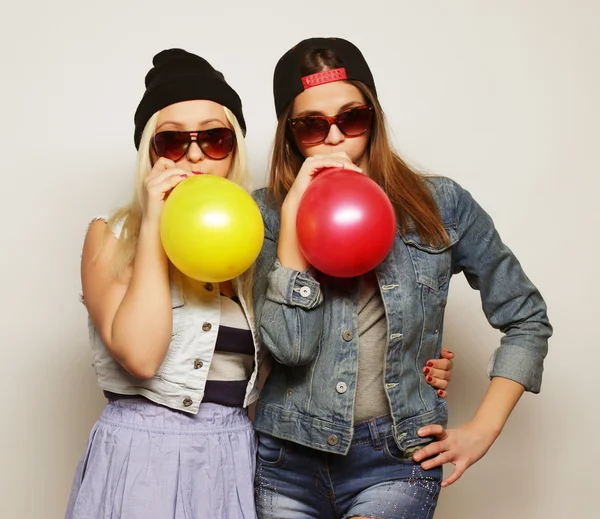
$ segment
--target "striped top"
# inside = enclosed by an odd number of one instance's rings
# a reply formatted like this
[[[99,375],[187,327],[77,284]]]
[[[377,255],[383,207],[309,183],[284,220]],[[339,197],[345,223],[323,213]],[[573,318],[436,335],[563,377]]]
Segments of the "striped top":
[[[221,293],[221,318],[214,353],[208,374],[203,401],[228,406],[242,407],[248,383],[252,374],[254,366],[254,347],[252,335],[242,308],[237,297],[229,298]]]
[[[221,310],[220,323],[214,352],[208,373],[202,402],[209,402],[232,407],[243,407],[246,390],[254,368],[254,347],[252,334],[237,295],[231,298],[221,294],[220,298]],[[105,397],[110,400],[116,400],[124,398],[146,398],[140,395],[127,395],[104,391]]]

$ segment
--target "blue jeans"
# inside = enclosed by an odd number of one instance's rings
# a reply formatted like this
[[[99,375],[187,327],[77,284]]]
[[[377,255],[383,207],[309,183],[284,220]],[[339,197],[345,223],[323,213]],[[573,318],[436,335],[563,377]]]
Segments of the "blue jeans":
[[[346,456],[331,454],[312,449],[259,432],[257,472],[255,479],[255,494],[258,517],[262,519],[344,519],[356,516],[376,517],[382,519],[432,519],[436,507],[442,476],[441,467],[427,471],[422,470],[410,457],[399,450],[392,437],[392,423],[390,417],[382,417],[361,422],[355,426],[351,448]]]

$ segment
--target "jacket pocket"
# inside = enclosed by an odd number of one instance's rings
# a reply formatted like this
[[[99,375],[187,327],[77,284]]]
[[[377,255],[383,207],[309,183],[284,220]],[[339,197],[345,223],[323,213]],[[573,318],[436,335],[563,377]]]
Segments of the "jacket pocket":
[[[458,238],[455,230],[447,229],[450,239],[450,243],[440,246],[434,246],[430,244],[424,244],[418,235],[411,233],[402,236],[412,262],[417,282],[430,288],[435,291],[439,291],[449,280],[451,276],[451,247],[456,243]]]

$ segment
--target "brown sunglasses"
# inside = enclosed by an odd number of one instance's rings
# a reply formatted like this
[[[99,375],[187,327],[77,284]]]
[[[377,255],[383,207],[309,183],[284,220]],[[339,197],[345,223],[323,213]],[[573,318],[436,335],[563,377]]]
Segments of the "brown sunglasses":
[[[324,141],[329,133],[331,126],[335,124],[346,137],[355,137],[364,134],[370,127],[372,121],[373,109],[372,105],[362,105],[347,109],[332,117],[321,115],[310,115],[287,120],[296,138],[303,144],[317,144]]]

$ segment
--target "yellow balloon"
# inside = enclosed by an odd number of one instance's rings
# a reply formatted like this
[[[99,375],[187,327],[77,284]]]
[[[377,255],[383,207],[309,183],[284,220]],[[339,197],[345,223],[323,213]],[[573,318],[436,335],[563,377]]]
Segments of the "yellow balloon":
[[[250,195],[242,188],[228,179],[206,174],[187,178],[176,186],[165,201],[162,213],[160,227],[161,240],[166,254],[175,267],[190,278],[205,282],[221,282],[233,279],[248,269],[256,259],[261,249],[264,238],[264,225],[259,209]]]

